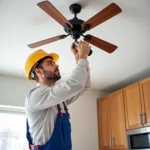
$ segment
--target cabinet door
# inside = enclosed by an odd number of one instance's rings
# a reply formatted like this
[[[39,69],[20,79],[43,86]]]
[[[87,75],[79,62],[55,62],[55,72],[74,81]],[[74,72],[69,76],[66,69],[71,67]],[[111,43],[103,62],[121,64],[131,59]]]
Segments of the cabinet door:
[[[142,101],[143,118],[144,127],[145,126],[150,126],[150,78],[148,78],[146,79],[141,81],[140,84],[141,97]]]
[[[124,100],[125,108],[126,124],[126,128],[127,130],[141,127],[143,126],[142,119],[141,103],[140,94],[140,90],[139,85],[140,84],[136,83],[134,84],[133,84],[123,89],[124,93]]]
[[[99,130],[99,138],[100,138],[99,142],[100,148],[101,150],[105,149],[109,149],[110,147],[111,128],[109,127],[111,127],[110,122],[110,113],[109,102],[109,98],[108,96],[103,98],[99,100],[98,101],[98,114]]]
[[[113,142],[112,142],[113,144],[113,148],[116,149],[125,149],[127,148],[126,137],[125,120],[124,106],[123,99],[123,92],[124,91],[120,90],[115,92],[111,94],[110,95],[110,111],[111,109],[110,113],[111,117],[112,135],[113,139],[112,138]]]

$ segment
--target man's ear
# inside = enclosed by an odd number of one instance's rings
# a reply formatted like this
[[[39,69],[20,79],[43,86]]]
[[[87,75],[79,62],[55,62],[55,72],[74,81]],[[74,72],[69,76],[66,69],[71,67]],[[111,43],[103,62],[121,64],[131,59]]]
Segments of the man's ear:
[[[38,75],[42,74],[42,69],[39,68],[35,68],[34,72]]]

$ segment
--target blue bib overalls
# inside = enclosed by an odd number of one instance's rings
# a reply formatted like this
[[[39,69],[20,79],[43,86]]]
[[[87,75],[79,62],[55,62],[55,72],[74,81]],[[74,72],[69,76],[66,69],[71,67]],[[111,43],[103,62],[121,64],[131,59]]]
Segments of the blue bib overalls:
[[[70,114],[69,116],[68,110],[65,104],[63,102],[66,113],[62,113],[61,110],[60,105],[57,105],[58,111],[57,117],[56,120],[55,125],[51,138],[43,145],[32,145],[32,140],[30,136],[28,122],[27,123],[27,139],[29,143],[29,146],[31,150],[72,150],[71,133],[71,125],[69,120]]]

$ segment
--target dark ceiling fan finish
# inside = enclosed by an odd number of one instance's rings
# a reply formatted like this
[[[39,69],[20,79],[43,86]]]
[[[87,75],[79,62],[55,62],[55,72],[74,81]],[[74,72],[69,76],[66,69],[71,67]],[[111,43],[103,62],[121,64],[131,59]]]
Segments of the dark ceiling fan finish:
[[[111,53],[118,48],[117,47],[117,46],[98,38],[92,35],[88,34],[89,35],[84,35],[85,32],[90,30],[95,27],[111,18],[122,12],[122,11],[120,8],[120,7],[113,3],[108,6],[86,21],[82,20],[77,17],[77,14],[80,13],[82,8],[81,5],[75,3],[75,4],[70,5],[69,10],[70,8],[70,12],[74,14],[74,18],[70,20],[67,20],[52,4],[48,1],[44,1],[37,4],[38,6],[55,20],[61,25],[64,27],[64,31],[68,34],[66,35],[63,34],[55,37],[54,37],[41,41],[27,45],[31,48],[34,48],[50,43],[66,38],[66,37],[71,35],[72,38],[76,41],[82,36],[84,37],[83,41],[84,40],[97,47],[109,53]]]
[[[70,12],[76,15],[76,14],[80,13],[82,8],[80,4],[75,3],[75,4],[70,5],[69,10],[70,8]]]

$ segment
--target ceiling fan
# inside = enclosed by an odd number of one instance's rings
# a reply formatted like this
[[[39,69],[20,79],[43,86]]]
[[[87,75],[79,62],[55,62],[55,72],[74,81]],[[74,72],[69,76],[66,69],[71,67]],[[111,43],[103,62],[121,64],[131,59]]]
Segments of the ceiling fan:
[[[52,4],[48,1],[43,1],[37,4],[43,11],[44,11],[54,19],[61,25],[63,26],[64,30],[67,34],[64,34],[60,35],[50,38],[34,43],[27,45],[31,48],[34,48],[53,42],[66,38],[67,36],[71,36],[75,41],[76,43],[80,36],[81,36],[85,37],[82,39],[93,45],[109,53],[111,53],[117,49],[117,46],[98,38],[94,36],[89,34],[85,35],[82,35],[87,31],[88,31],[102,23],[111,18],[122,12],[121,8],[117,5],[115,3],[111,3],[110,5],[105,8],[89,19],[90,20],[84,21],[82,20],[77,18],[77,14],[80,13],[80,12],[82,8],[80,4],[74,4],[70,5],[69,10],[70,8],[70,12],[74,14],[74,18],[70,20],[67,20]]]

